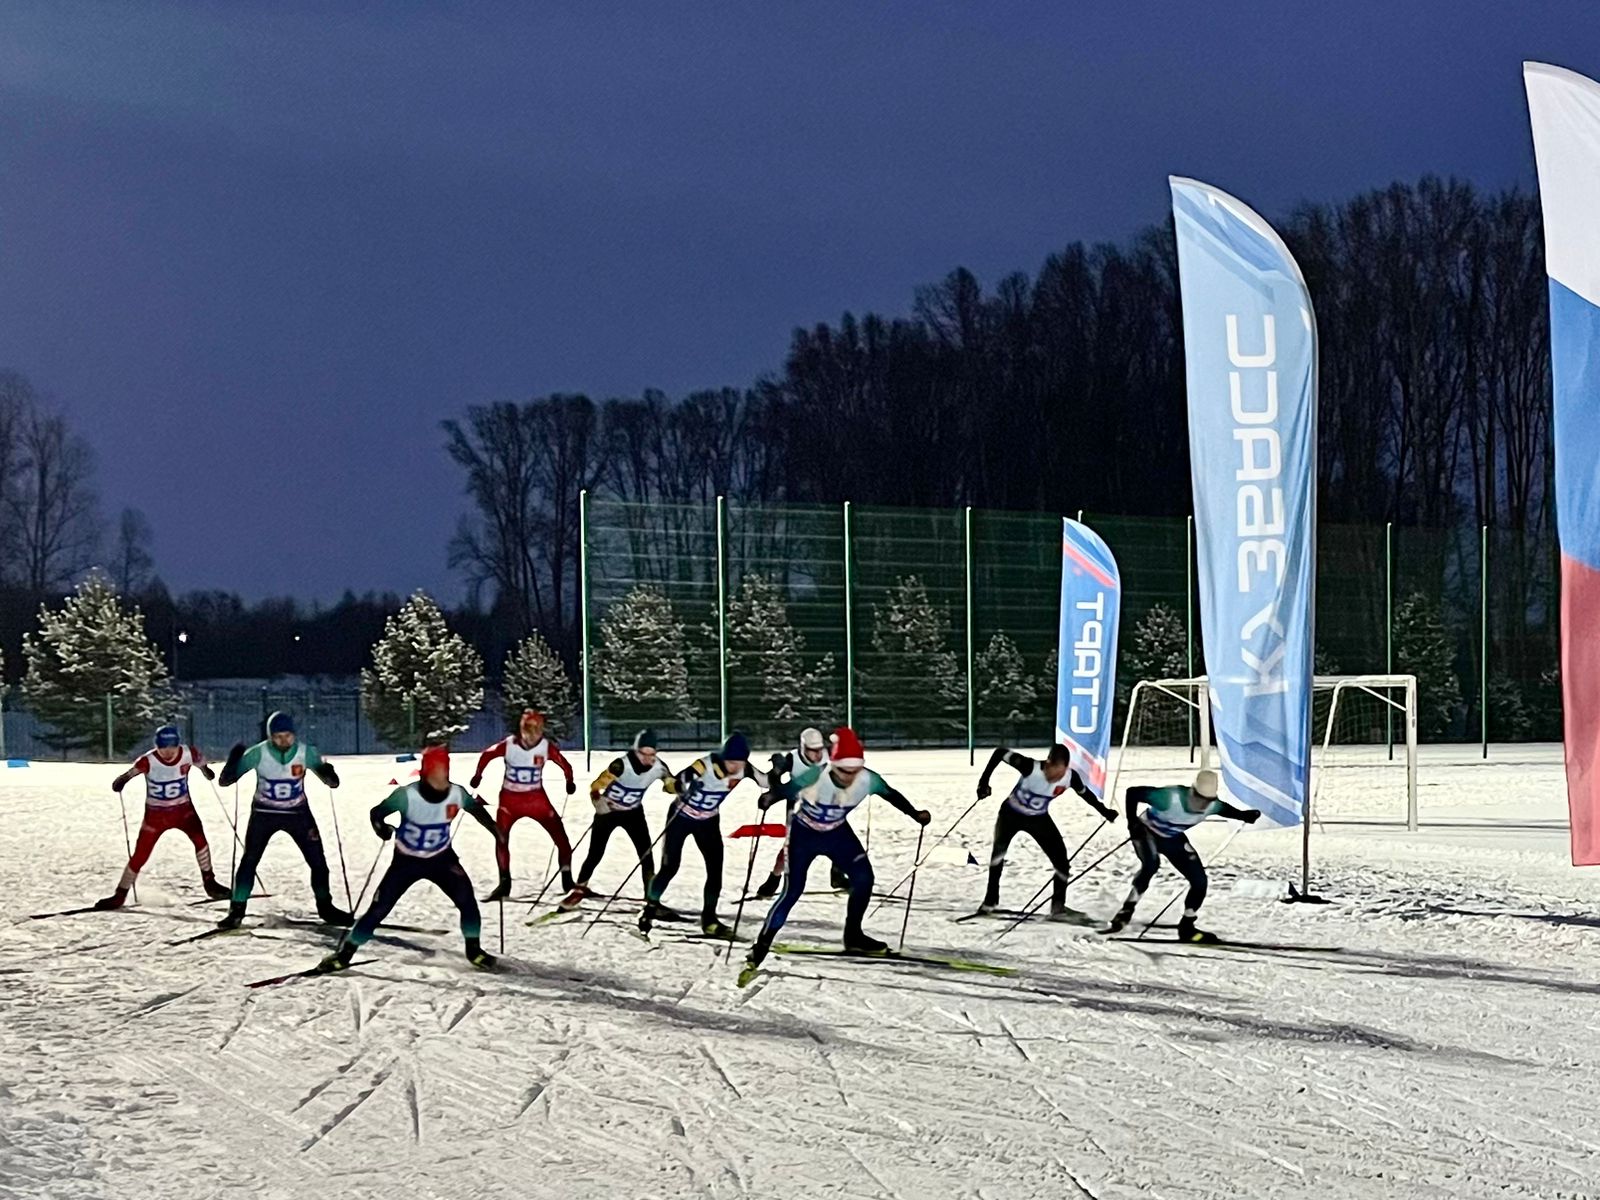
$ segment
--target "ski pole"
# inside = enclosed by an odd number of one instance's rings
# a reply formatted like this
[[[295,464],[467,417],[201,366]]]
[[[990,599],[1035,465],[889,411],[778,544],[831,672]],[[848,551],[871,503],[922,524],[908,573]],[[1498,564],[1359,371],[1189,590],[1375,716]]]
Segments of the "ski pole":
[[[543,899],[548,890],[561,873],[559,868],[548,877],[545,883],[530,903],[528,910],[531,913]],[[574,856],[592,831],[593,823],[590,828],[585,830],[584,834],[572,845],[572,851]],[[552,845],[552,855],[554,850]]]
[[[229,824],[233,839],[233,866],[230,871],[229,886],[233,884],[233,876],[236,872],[238,851],[243,843],[237,828],[236,817],[230,818],[228,810],[219,793],[214,782],[208,778],[207,783],[225,820]],[[269,891],[263,881],[259,880],[259,870],[252,885],[258,884],[263,892]],[[235,787],[235,803],[237,808],[237,787]],[[252,886],[252,892],[256,887]]]
[[[1017,924],[1031,916],[1041,901],[1046,890],[1052,886],[1054,876],[1047,881],[1023,907],[1022,914],[1018,921],[1003,931],[998,937],[1003,937]],[[1074,852],[1068,856],[1068,869],[1070,880],[1071,863],[1072,859],[1077,857],[1098,834],[1104,825],[1095,827]],[[1096,863],[1091,865],[1091,869],[1106,857],[1102,856]],[[1085,872],[1079,872],[1079,878]]]
[[[917,870],[915,866],[911,873],[906,908],[903,918],[900,938],[897,953],[903,950],[914,895]],[[926,826],[919,826],[919,833],[917,849],[914,858],[920,862],[923,838],[925,834]]]
[[[352,906],[352,917],[355,918],[355,911],[365,899],[366,893],[384,849],[388,843],[388,839],[381,839],[378,849],[363,881],[362,886]],[[336,955],[348,941],[354,926],[354,919],[352,925],[346,929],[335,951]]]
[[[1053,884],[1053,876],[1036,894],[1025,908],[1020,916],[996,936],[996,941],[1001,939],[1030,917],[1043,902],[1044,894]],[[1068,885],[1081,879],[1095,869],[1130,841],[1125,839],[1103,854],[1087,867],[1075,875],[1069,874]],[[1082,845],[1087,845],[1088,839]]]
[[[339,852],[341,871],[347,895],[347,904],[353,905],[347,868],[342,843],[342,839],[337,812],[337,805],[332,789],[328,788],[328,798],[333,817],[333,824],[336,836],[336,844]]]
[[[641,869],[645,860],[644,856],[640,856],[615,893],[609,896],[602,907],[586,926],[581,936],[585,937],[605,914],[613,902],[631,880],[635,872]],[[652,842],[650,847],[651,851],[663,840],[676,813],[671,811],[661,831]],[[647,890],[646,903],[650,902]]]
[[[1151,921],[1146,924],[1134,940],[1142,940],[1145,935],[1186,891],[1188,889],[1179,889],[1168,901]],[[1241,823],[1233,829],[1213,857],[1213,862],[1220,858],[1227,849],[1233,839],[1245,826]]]
[[[759,835],[751,837],[751,848],[748,858],[746,875],[741,895],[736,911],[733,933],[729,940],[727,954],[731,956],[733,943],[737,938],[738,931],[742,917],[742,913],[749,891],[750,883],[753,876],[753,868],[761,838]]]
[[[129,862],[132,858],[132,847],[127,818],[125,800],[120,789],[118,795],[125,841],[125,846]],[[134,904],[138,903],[136,879],[131,885]]]
[[[898,888],[914,877],[915,873],[926,860],[919,856],[919,861],[916,861],[911,871],[901,878],[884,896],[868,915],[872,916],[897,892]],[[929,858],[980,802],[981,798],[973,801],[968,807],[935,842],[927,851]]]

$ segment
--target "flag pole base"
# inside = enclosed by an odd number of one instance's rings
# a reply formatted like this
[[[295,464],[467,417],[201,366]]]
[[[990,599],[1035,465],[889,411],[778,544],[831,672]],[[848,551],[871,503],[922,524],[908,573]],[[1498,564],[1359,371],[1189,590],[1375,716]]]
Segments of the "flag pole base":
[[[1282,903],[1291,904],[1298,903],[1324,905],[1335,903],[1331,900],[1310,891],[1302,892],[1297,889],[1294,883],[1290,882],[1288,886],[1288,895],[1282,899]]]

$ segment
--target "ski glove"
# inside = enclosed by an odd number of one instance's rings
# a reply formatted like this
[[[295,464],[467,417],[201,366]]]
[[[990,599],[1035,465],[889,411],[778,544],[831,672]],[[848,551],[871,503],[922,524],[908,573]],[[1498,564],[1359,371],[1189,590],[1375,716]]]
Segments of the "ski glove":
[[[913,812],[913,817],[920,826],[926,826],[930,824],[932,818],[930,812],[925,809],[918,809]]]
[[[761,811],[766,811],[776,802],[777,798],[772,791],[763,791],[757,798],[758,809]]]
[[[1097,810],[1106,822],[1111,823],[1115,823],[1118,815],[1115,810],[1103,804],[1096,804]]]
[[[566,790],[568,795],[572,795],[576,793],[577,789],[577,785],[573,779],[569,778],[566,785]]]
[[[332,764],[327,762],[321,762],[313,770],[317,777],[330,789],[340,786],[340,780]]]
[[[113,781],[112,786],[113,790],[118,793],[122,792],[128,780],[128,776],[117,776]]]
[[[480,785],[482,780],[482,774],[475,773],[471,778],[469,782],[469,788],[473,790],[477,789]]]
[[[1262,813],[1258,810],[1251,809],[1244,812],[1241,818],[1245,823],[1253,824],[1260,819]]]
[[[979,800],[987,799],[992,794],[992,790],[987,782],[980,782],[977,786],[976,793]]]
[[[230,750],[220,774],[218,782],[225,787],[237,782],[239,778],[239,764],[246,751],[246,747],[241,743],[236,743]]]
[[[371,822],[374,833],[381,839],[386,841],[393,837],[394,831],[393,827],[378,817],[374,816]]]

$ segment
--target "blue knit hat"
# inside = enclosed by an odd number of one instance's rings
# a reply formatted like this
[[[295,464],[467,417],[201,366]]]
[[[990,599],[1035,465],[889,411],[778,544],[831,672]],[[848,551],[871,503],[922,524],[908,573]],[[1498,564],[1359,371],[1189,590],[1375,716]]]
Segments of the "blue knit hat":
[[[159,748],[170,748],[179,746],[181,742],[181,736],[177,727],[169,724],[159,728],[155,734],[154,744]]]
[[[269,716],[266,723],[267,735],[271,736],[280,733],[295,733],[295,725],[293,719],[288,713],[281,711],[276,711]]]
[[[750,754],[750,749],[748,741],[742,732],[735,731],[726,741],[721,752],[721,758],[725,761],[748,761]]]

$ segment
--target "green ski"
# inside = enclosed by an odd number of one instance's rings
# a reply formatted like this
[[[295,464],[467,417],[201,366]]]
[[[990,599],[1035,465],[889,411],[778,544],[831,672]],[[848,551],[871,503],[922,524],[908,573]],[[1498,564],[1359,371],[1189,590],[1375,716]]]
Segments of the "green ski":
[[[1006,977],[1014,976],[1019,972],[1014,968],[976,961],[943,956],[899,953],[891,951],[880,954],[865,954],[838,948],[796,943],[776,943],[770,948],[774,954],[806,954],[866,961],[875,961],[937,967],[960,971],[989,974]]]

